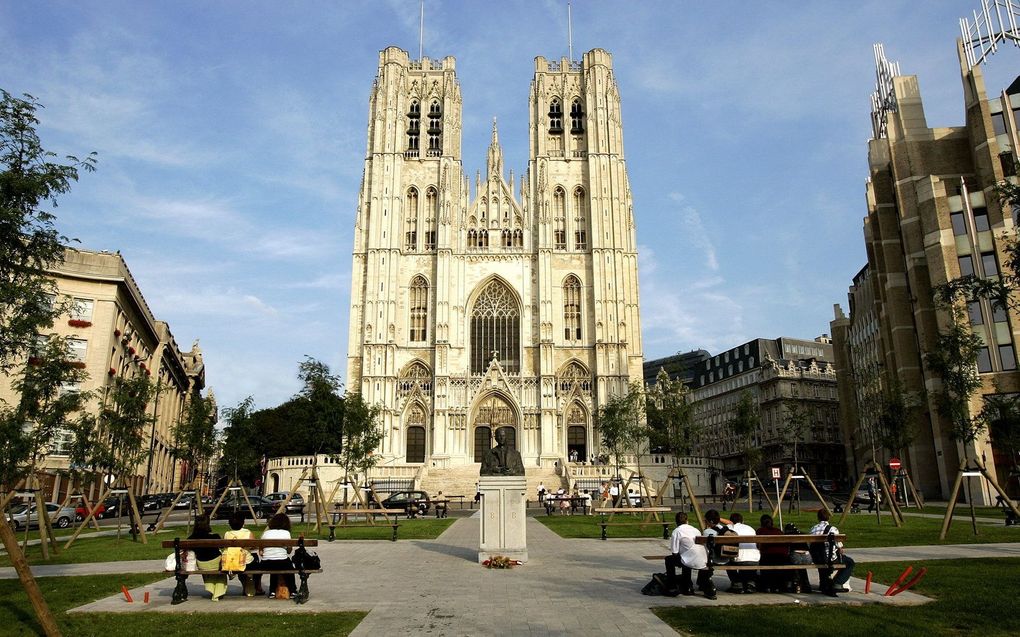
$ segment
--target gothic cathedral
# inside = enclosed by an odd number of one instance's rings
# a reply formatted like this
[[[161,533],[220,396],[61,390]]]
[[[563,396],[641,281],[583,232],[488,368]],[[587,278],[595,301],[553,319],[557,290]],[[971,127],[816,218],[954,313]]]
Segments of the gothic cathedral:
[[[593,418],[599,406],[643,377],[635,226],[623,148],[620,100],[609,53],[598,48],[586,53],[581,61],[536,59],[530,94],[529,166],[517,185],[506,173],[494,120],[484,179],[476,174],[473,193],[461,159],[462,105],[454,58],[411,60],[407,52],[393,46],[382,51],[369,105],[368,142],[354,237],[347,386],[383,408],[384,438],[379,452],[384,466],[426,465],[433,471],[479,463],[497,429],[504,428],[528,467],[550,467],[570,459],[586,460],[600,453]]]

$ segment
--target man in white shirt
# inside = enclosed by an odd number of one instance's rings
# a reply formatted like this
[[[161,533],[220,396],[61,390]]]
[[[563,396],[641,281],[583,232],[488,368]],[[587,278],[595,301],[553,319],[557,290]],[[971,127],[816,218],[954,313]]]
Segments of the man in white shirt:
[[[684,566],[681,561],[681,555],[695,545],[695,538],[700,535],[700,531],[688,523],[688,515],[684,512],[678,512],[675,517],[676,527],[672,533],[670,540],[670,546],[671,554],[665,557],[665,562],[667,573],[667,590],[675,590],[679,587],[679,592],[689,596],[694,594],[691,578],[691,569]],[[682,576],[678,583],[676,575],[676,569],[677,565],[681,566]]]
[[[726,571],[732,584],[729,592],[751,593],[755,591],[754,581],[757,577],[757,570],[740,570],[738,571]],[[760,559],[760,553],[755,542],[743,542],[738,545],[738,553],[733,563],[735,565],[757,565]],[[742,514],[735,512],[730,516],[731,522],[730,527],[738,536],[754,536],[757,532],[751,527],[743,523]]]

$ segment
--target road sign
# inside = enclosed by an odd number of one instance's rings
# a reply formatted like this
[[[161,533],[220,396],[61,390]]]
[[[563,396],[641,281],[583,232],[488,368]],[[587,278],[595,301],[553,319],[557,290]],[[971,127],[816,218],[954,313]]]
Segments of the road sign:
[[[896,457],[894,457],[889,460],[889,466],[891,470],[896,471],[900,469],[902,465],[900,459]]]
[[[771,470],[772,478],[775,479],[779,479],[781,476],[781,469],[778,467],[772,467]]]

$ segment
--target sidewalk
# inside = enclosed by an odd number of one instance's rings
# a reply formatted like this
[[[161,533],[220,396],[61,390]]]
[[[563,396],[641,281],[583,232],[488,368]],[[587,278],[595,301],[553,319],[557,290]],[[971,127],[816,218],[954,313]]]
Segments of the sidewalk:
[[[478,518],[458,519],[438,540],[387,542],[348,541],[320,544],[317,550],[326,572],[310,577],[311,600],[303,606],[262,598],[241,598],[238,580],[231,581],[229,594],[213,607],[198,577],[189,578],[190,601],[175,607],[169,604],[175,581],[170,578],[150,585],[151,604],[126,603],[120,594],[81,607],[71,612],[314,612],[348,610],[370,611],[354,633],[358,635],[397,634],[541,634],[676,635],[674,631],[648,610],[654,606],[707,606],[781,604],[854,604],[875,603],[905,605],[924,603],[931,600],[909,592],[890,598],[881,597],[884,587],[875,586],[871,595],[854,592],[834,599],[820,595],[731,595],[721,591],[717,602],[698,597],[646,597],[639,592],[654,571],[663,571],[663,565],[643,560],[643,555],[664,551],[665,541],[648,539],[611,541],[562,539],[533,518],[527,520],[529,563],[507,571],[490,571],[477,564]],[[715,577],[716,584],[724,592],[729,585],[726,576]],[[863,591],[863,581],[851,580],[855,591]],[[143,598],[144,587],[132,592],[135,599]]]

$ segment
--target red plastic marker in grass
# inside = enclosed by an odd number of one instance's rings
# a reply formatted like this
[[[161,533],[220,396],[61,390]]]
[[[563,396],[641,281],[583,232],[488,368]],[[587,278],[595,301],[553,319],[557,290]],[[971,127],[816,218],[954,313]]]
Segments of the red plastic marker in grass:
[[[147,589],[144,593],[144,604],[148,604],[150,600],[150,593]]]
[[[872,582],[873,575],[873,571],[868,571],[866,576],[864,593],[869,595]]]
[[[884,594],[884,596],[892,596],[896,590],[902,583],[910,574],[913,570],[913,566],[907,566],[906,568],[896,581],[890,586]]]
[[[122,591],[124,595],[127,602],[129,603],[133,603],[133,599],[130,593],[126,587],[122,585]]]
[[[915,576],[907,583],[893,592],[892,595],[897,595],[909,589],[916,584],[926,575],[927,571],[927,567],[922,567]]]

